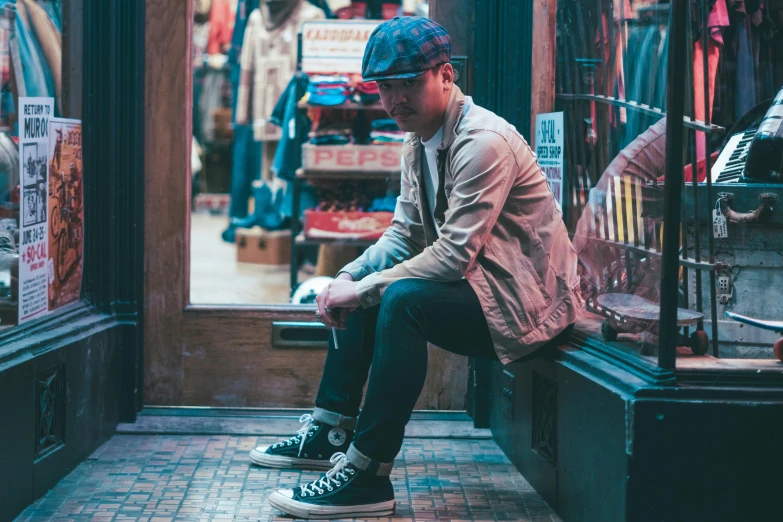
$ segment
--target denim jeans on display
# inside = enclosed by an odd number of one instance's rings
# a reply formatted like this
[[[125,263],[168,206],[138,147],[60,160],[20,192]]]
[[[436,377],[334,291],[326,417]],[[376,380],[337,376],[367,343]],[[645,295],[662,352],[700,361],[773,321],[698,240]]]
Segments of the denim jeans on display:
[[[254,140],[252,125],[234,125],[234,136],[231,177],[231,202],[229,210],[230,218],[243,218],[247,216],[248,210],[248,202],[251,192],[252,182],[260,177],[261,159],[261,143]]]
[[[402,446],[405,427],[423,387],[427,373],[428,342],[459,355],[484,357],[497,360],[486,321],[476,294],[467,281],[444,283],[418,279],[404,279],[390,285],[384,294],[381,305],[366,309],[358,309],[350,314],[345,330],[336,330],[337,346],[331,336],[323,375],[316,401],[316,413],[350,418],[358,416],[362,392],[369,373],[370,377],[365,403],[359,418],[353,445],[362,454],[379,463],[391,463]]]
[[[16,82],[23,84],[24,95],[30,97],[56,97],[55,83],[49,66],[45,59],[45,55],[26,16],[16,15],[13,33],[11,40],[11,55],[18,57],[20,63],[14,63],[17,73]],[[55,114],[59,115],[59,107],[55,107]],[[1,7],[11,2],[0,2]],[[22,5],[16,9],[23,9]]]

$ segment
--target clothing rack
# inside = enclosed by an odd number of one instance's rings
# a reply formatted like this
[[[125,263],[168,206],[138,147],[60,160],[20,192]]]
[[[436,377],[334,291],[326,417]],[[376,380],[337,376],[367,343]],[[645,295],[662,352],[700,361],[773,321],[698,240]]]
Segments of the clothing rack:
[[[707,176],[703,194],[708,200],[706,205],[698,199],[696,140],[699,135],[706,136],[706,158],[712,157],[711,136],[722,136],[727,130],[712,122],[709,82],[703,81],[704,117],[698,120],[684,109],[665,106],[673,102],[684,102],[694,108],[697,102],[693,87],[686,87],[684,72],[689,68],[673,69],[669,61],[668,89],[664,106],[657,107],[648,100],[633,99],[623,76],[629,53],[629,27],[663,26],[666,30],[660,45],[668,45],[668,58],[683,61],[692,54],[692,40],[687,37],[687,4],[682,0],[640,7],[632,19],[627,13],[615,13],[600,0],[560,4],[558,11],[560,61],[563,73],[558,80],[557,104],[562,108],[568,107],[567,116],[575,119],[566,123],[568,148],[566,161],[571,167],[565,190],[574,204],[570,210],[578,217],[587,202],[586,195],[619,151],[621,130],[633,113],[654,120],[667,117],[667,141],[674,139],[667,152],[666,182],[656,185],[670,211],[660,214],[663,228],[677,231],[686,220],[698,223],[714,201],[711,176]],[[687,294],[681,306],[701,312],[709,305],[712,321],[711,352],[716,358],[719,354],[716,279],[717,266],[712,233],[705,239],[696,232],[690,246],[685,233],[681,243],[676,233],[664,237],[670,240],[661,252],[625,241],[606,237],[601,240],[610,248],[625,251],[626,271],[623,277],[631,279],[635,276],[630,268],[634,259],[660,256],[665,275],[662,285],[661,310],[677,310],[679,297],[676,292],[680,284],[687,288],[691,277],[696,281],[696,303],[689,303]],[[676,319],[662,316],[660,326],[659,365],[665,368],[674,368]],[[688,152],[694,194],[692,210],[687,217],[678,197],[685,189],[681,164],[683,140],[691,145]],[[701,26],[706,28],[708,23],[708,3],[704,0],[700,6]],[[618,209],[607,225],[617,227],[627,218]],[[704,270],[710,274],[709,296],[702,296],[702,281]],[[708,53],[704,51],[701,65],[703,78],[709,78]],[[709,35],[705,28],[700,35],[702,48],[707,50]],[[666,71],[660,70],[644,81],[653,82]],[[706,240],[708,254],[704,260],[700,249]],[[634,199],[628,207],[639,208],[643,202]],[[702,332],[705,322],[701,319],[695,329]],[[662,288],[672,284],[675,292]],[[681,272],[683,282],[676,283]],[[687,97],[678,101],[687,92]]]

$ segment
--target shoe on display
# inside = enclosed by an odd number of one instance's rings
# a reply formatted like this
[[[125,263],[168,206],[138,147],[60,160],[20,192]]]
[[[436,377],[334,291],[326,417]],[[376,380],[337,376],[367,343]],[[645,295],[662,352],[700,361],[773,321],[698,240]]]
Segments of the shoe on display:
[[[273,203],[273,194],[268,184],[262,181],[254,181],[252,186],[254,202],[254,208],[252,214],[244,218],[232,218],[229,225],[239,228],[252,228],[257,225],[260,226],[262,225],[269,208]]]
[[[234,244],[236,240],[236,227],[230,223],[229,226],[222,232],[221,237],[223,241]]]
[[[255,464],[267,467],[320,470],[327,470],[332,468],[331,458],[334,454],[347,451],[353,438],[353,431],[330,426],[315,420],[310,414],[305,414],[300,419],[302,426],[293,437],[270,446],[258,446],[250,452],[250,460]]]
[[[231,218],[229,228],[225,233],[234,233],[228,231],[233,228],[251,228],[258,226],[268,231],[275,231],[290,227],[289,220],[285,217],[281,211],[285,194],[285,189],[279,188],[273,191],[269,184],[263,181],[253,181],[254,206],[254,210],[252,214],[244,218]]]
[[[0,233],[0,270],[8,270],[18,266],[18,261],[19,257],[15,246],[12,239],[6,235]]]
[[[287,221],[281,210],[284,198],[284,188],[278,188],[274,193],[270,203],[260,217],[260,223],[258,225],[267,230],[273,231],[276,230],[281,230],[287,222]]]
[[[291,490],[277,490],[270,495],[269,502],[271,506],[289,515],[303,519],[314,519],[357,518],[391,516],[394,512],[395,508],[394,490],[389,476],[380,476],[360,470],[352,465],[343,453],[337,453],[330,459],[334,467],[318,480]]]

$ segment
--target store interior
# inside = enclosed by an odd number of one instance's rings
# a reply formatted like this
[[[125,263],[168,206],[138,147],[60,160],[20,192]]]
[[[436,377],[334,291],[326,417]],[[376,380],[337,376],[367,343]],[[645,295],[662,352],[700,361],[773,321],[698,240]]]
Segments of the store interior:
[[[677,368],[711,367],[754,369],[776,358],[783,359],[783,345],[778,331],[749,322],[747,318],[780,319],[781,310],[767,291],[783,284],[783,259],[772,238],[779,238],[781,218],[775,204],[780,185],[778,173],[783,144],[783,3],[716,0],[689,3],[681,78],[668,78],[671,16],[669,3],[621,0],[613,2],[573,2],[559,6],[556,110],[564,112],[564,143],[568,188],[564,216],[579,258],[581,293],[586,307],[575,329],[620,352],[656,365],[662,326],[658,321],[662,306],[665,194],[669,169],[682,169],[680,254],[677,287]],[[674,160],[666,141],[670,81],[682,81],[684,116],[682,161]]]
[[[194,15],[193,139],[192,144],[190,302],[194,304],[225,305],[309,304],[338,271],[375,241],[390,223],[399,189],[399,160],[404,134],[382,109],[376,84],[363,82],[355,63],[336,71],[322,70],[303,72],[299,41],[304,24],[321,21],[353,21],[345,26],[364,29],[396,15],[428,15],[427,1],[273,0],[197,0]]]

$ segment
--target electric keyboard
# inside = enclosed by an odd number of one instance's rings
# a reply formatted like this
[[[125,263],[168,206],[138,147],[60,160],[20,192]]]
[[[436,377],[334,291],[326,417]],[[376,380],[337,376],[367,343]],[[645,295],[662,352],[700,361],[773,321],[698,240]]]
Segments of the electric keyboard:
[[[783,89],[781,89],[767,110],[761,121],[744,131],[732,135],[721,152],[711,170],[711,183],[753,182],[772,183],[783,183]]]
[[[743,173],[748,153],[757,129],[753,128],[740,133],[734,134],[729,140],[717,159],[711,170],[712,183],[723,183],[738,182]]]

